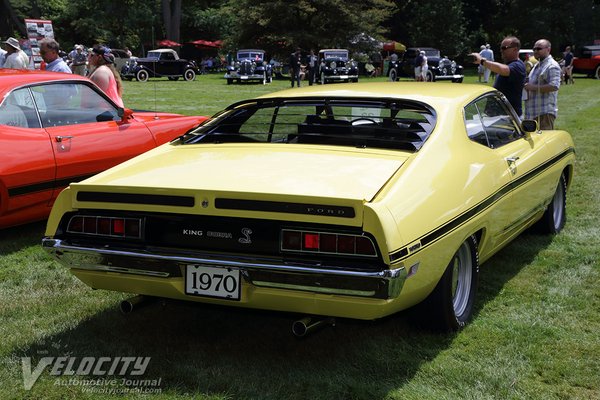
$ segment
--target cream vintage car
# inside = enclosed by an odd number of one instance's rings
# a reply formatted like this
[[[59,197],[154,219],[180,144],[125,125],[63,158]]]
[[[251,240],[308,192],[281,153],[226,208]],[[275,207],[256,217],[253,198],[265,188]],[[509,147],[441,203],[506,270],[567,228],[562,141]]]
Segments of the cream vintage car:
[[[435,326],[450,331],[462,327],[473,314],[480,265],[535,222],[542,232],[553,234],[563,229],[566,217],[566,193],[572,181],[575,156],[572,138],[566,131],[538,131],[535,121],[520,121],[502,94],[487,86],[385,82],[312,87],[282,91],[233,104],[191,133],[84,181],[71,184],[56,200],[42,245],[83,282],[93,288],[230,306],[283,311],[312,316],[376,319],[422,303],[424,318]]]

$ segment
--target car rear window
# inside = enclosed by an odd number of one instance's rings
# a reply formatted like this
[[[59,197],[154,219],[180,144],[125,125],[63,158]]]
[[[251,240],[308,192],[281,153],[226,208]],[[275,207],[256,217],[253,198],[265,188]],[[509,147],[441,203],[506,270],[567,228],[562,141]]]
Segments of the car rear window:
[[[183,143],[265,142],[272,143],[329,145],[411,150],[418,151],[431,133],[435,124],[435,112],[424,103],[394,99],[370,100],[360,99],[331,99],[273,99],[257,100],[234,104],[185,137]]]

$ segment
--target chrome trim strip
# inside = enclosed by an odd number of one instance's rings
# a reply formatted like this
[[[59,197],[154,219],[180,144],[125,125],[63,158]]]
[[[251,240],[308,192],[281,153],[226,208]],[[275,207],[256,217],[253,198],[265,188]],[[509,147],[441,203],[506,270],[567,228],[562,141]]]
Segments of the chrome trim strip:
[[[141,258],[144,259],[161,260],[184,263],[213,265],[217,266],[244,269],[257,269],[290,272],[301,273],[323,274],[354,277],[394,279],[399,278],[404,274],[404,268],[403,266],[396,269],[373,272],[366,272],[321,268],[304,267],[299,265],[271,264],[252,262],[192,257],[179,256],[118,250],[113,250],[105,248],[81,247],[64,244],[62,240],[58,239],[44,238],[42,241],[43,248],[60,259],[64,253],[82,253],[87,254]],[[88,268],[92,269],[92,265]]]

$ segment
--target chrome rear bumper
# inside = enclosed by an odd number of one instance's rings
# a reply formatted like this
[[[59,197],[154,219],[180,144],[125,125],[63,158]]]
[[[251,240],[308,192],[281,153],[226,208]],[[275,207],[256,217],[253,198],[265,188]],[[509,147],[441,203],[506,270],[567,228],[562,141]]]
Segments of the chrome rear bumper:
[[[43,238],[42,247],[68,268],[121,273],[161,278],[182,277],[182,268],[187,264],[203,265],[213,267],[239,269],[246,282],[256,286],[374,298],[390,299],[398,296],[406,278],[406,270],[402,265],[397,268],[371,272],[342,269],[331,266],[315,266],[298,263],[277,262],[249,258],[207,254],[188,254],[176,253],[163,249],[156,249],[152,251],[132,249],[114,249],[107,246],[76,246],[59,239]]]

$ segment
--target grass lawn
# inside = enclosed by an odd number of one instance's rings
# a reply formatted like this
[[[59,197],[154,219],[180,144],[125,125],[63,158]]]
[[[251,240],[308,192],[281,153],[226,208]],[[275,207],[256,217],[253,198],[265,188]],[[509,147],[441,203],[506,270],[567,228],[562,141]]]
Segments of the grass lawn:
[[[480,288],[474,321],[459,333],[448,336],[433,334],[412,325],[406,312],[374,322],[339,320],[334,328],[326,328],[300,341],[289,332],[294,315],[222,308],[179,302],[154,303],[124,317],[116,307],[128,295],[89,289],[43,252],[39,244],[46,225],[42,222],[0,231],[0,399],[80,399],[84,398],[219,399],[600,399],[600,175],[600,136],[598,129],[600,110],[600,81],[576,77],[576,84],[560,88],[558,127],[572,132],[578,157],[573,185],[568,198],[568,221],[563,233],[554,237],[542,237],[526,233],[482,266]],[[124,102],[129,108],[203,115],[211,115],[235,101],[290,87],[288,81],[275,81],[270,85],[227,85],[220,75],[203,75],[193,82],[158,80],[125,82]],[[143,376],[130,378],[156,381],[157,386],[144,386],[139,382],[101,377],[93,383],[94,376],[55,376],[47,367],[30,390],[24,390],[22,358],[30,357],[33,370],[41,358],[58,356],[83,357],[152,357]],[[469,75],[465,81],[473,83],[478,79]]]

